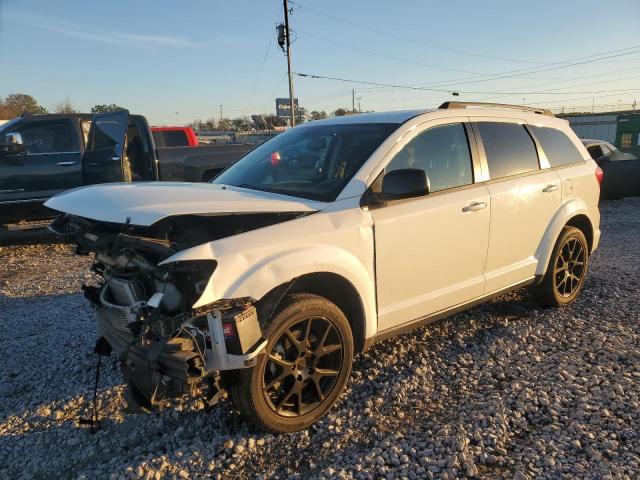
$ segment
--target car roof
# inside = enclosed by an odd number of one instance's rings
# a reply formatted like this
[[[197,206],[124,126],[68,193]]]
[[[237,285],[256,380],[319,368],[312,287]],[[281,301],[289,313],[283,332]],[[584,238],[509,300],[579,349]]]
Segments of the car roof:
[[[427,112],[436,111],[438,109],[414,109],[412,110],[384,111],[380,112],[372,112],[349,114],[306,123],[302,125],[354,124],[369,123],[392,124],[401,124],[412,118]]]
[[[461,117],[488,117],[510,119],[519,119],[537,125],[558,127],[568,125],[567,121],[554,116],[544,115],[526,108],[519,109],[517,105],[501,108],[497,105],[470,105],[470,108],[431,108],[377,112],[357,113],[315,121],[305,123],[296,128],[313,125],[354,124],[368,123],[393,124],[402,124],[414,118],[424,116],[426,121],[430,118]]]
[[[86,113],[71,113],[57,114],[37,114],[29,115],[29,114],[19,117],[20,119],[25,120],[41,120],[64,119],[76,118],[79,119],[91,119],[96,114]]]
[[[586,146],[598,145],[599,144],[604,144],[613,148],[615,148],[611,143],[603,140],[595,139],[581,139],[582,143]]]

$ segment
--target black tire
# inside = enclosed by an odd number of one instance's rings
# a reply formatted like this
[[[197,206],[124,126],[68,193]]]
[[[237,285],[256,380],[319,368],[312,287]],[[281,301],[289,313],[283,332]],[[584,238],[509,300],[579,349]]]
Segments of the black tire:
[[[325,415],[334,404],[343,390],[350,373],[354,352],[352,331],[344,313],[333,303],[322,297],[309,294],[293,294],[284,299],[264,333],[268,343],[264,353],[260,355],[254,367],[238,371],[231,388],[232,400],[242,415],[249,421],[261,429],[275,433],[287,433],[306,428]]]
[[[589,257],[589,248],[585,235],[578,228],[567,226],[562,231],[555,245],[543,280],[537,288],[537,297],[544,306],[563,307],[573,302],[582,290],[588,269]]]

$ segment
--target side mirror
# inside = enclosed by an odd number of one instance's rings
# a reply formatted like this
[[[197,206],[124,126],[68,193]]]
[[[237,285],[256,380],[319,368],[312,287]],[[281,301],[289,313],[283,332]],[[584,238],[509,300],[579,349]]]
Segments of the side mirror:
[[[383,199],[388,200],[408,198],[426,195],[429,193],[429,182],[424,170],[420,169],[399,169],[388,172],[384,175],[382,182],[381,195]]]
[[[20,133],[15,132],[11,132],[6,134],[4,139],[0,145],[0,150],[8,154],[13,155],[23,153],[24,149],[23,140]]]

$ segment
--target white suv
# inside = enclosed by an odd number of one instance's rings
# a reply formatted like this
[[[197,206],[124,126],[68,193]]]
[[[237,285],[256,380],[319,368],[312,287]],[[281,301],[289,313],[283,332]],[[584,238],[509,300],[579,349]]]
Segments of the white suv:
[[[550,112],[514,106],[449,102],[437,109],[353,115],[305,124],[281,134],[252,150],[210,184],[153,183],[115,184],[82,188],[52,198],[45,205],[65,213],[51,228],[74,238],[80,253],[95,253],[94,270],[104,279],[99,286],[85,286],[85,295],[95,307],[101,336],[97,351],[108,355],[112,348],[121,358],[130,408],[154,409],[169,404],[171,399],[186,394],[199,396],[212,405],[223,391],[229,391],[237,408],[260,427],[280,433],[304,428],[320,418],[336,401],[348,380],[353,356],[373,343],[456,312],[510,290],[533,284],[545,304],[560,307],[573,302],[584,284],[589,258],[600,238],[598,201],[601,172],[566,121],[555,118]]]

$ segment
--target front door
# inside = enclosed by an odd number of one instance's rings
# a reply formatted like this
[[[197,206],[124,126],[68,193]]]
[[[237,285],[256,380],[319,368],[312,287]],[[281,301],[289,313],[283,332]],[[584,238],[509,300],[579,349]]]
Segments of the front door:
[[[96,115],[93,119],[83,160],[85,183],[90,184],[117,182],[125,181],[125,174],[128,168],[125,164],[124,148],[126,134],[129,122],[129,111],[123,110],[118,112]]]
[[[76,130],[69,119],[30,121],[6,133],[18,133],[22,136],[23,150],[20,154],[0,153],[0,169],[2,173],[0,180],[0,202],[5,201],[41,200],[71,188],[82,185],[82,175],[79,140]]]
[[[481,179],[479,164],[472,161],[468,131],[463,123],[445,123],[420,130],[393,158],[382,173],[397,169],[410,168],[425,169],[430,185],[430,193],[421,197],[390,202],[385,206],[370,210],[374,223],[376,276],[379,331],[390,329],[469,301],[482,295],[484,288],[484,269],[488,246],[490,201],[488,190],[484,185],[474,184],[474,178]]]

